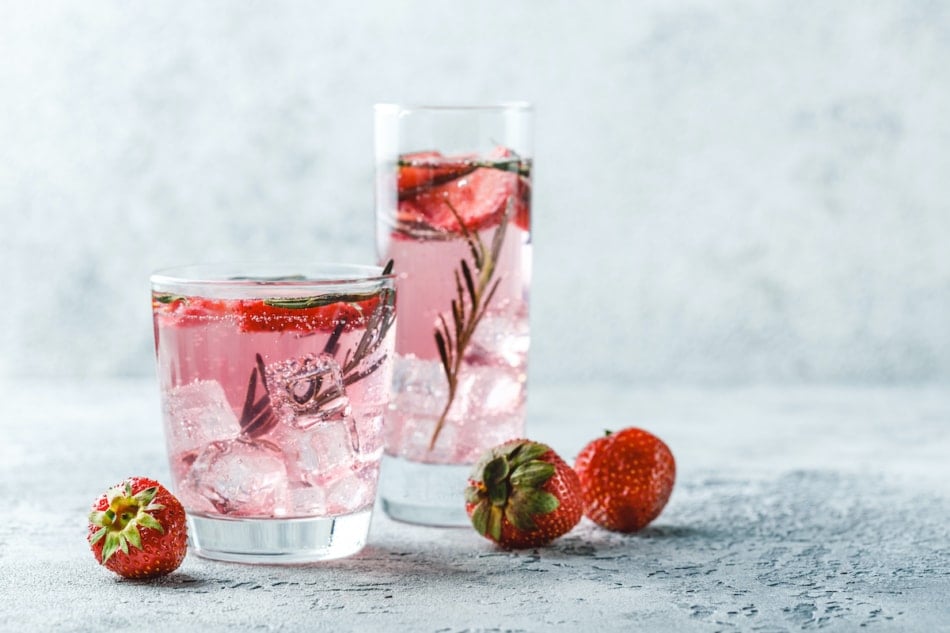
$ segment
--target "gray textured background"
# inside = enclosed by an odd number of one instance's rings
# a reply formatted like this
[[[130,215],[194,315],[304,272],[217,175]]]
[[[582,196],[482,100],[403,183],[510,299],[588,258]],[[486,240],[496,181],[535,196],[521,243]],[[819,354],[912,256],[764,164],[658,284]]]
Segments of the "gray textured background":
[[[5,265],[0,314],[0,376],[149,376],[153,370],[146,276],[157,267],[198,260],[256,259],[371,260],[372,254],[372,103],[379,101],[465,102],[526,99],[537,104],[533,381],[724,382],[947,382],[950,378],[950,45],[950,2],[707,1],[459,3],[117,2],[0,2],[0,249]]]

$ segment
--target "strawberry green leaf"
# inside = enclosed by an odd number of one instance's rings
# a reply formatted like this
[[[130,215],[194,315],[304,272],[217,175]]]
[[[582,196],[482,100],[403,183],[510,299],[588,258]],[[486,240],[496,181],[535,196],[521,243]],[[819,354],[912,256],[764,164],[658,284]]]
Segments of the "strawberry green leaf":
[[[483,477],[486,484],[489,484],[502,481],[509,475],[509,465],[507,460],[503,457],[499,457],[490,461],[484,468]]]
[[[534,521],[533,516],[526,504],[517,502],[517,499],[513,499],[511,503],[509,503],[505,509],[505,516],[511,524],[521,531],[530,531],[535,529],[536,525]]]
[[[488,530],[489,507],[491,507],[487,500],[482,500],[475,508],[472,514],[471,519],[473,526],[477,532],[483,536],[485,536]]]
[[[132,497],[137,504],[141,506],[147,506],[153,500],[157,493],[157,487],[153,486],[141,491]]]
[[[509,494],[509,486],[507,481],[502,480],[502,481],[490,483],[488,487],[488,496],[491,503],[495,506],[503,506],[507,503]]]
[[[533,488],[538,488],[550,479],[555,473],[555,465],[538,460],[534,460],[520,465],[515,468],[512,473],[510,479],[511,484],[516,488],[524,487]]]
[[[122,531],[124,535],[130,544],[139,549],[142,549],[141,538],[138,529],[134,524],[131,524]]]
[[[493,505],[490,508],[488,522],[488,531],[491,537],[497,542],[501,540],[501,532],[502,528],[503,512],[500,507]]]
[[[120,547],[120,538],[118,533],[114,532],[110,532],[106,535],[102,553],[102,562],[105,563]]]
[[[164,529],[160,522],[159,522],[152,516],[146,513],[142,513],[137,518],[138,524],[145,527],[157,530],[159,532],[164,533]]]
[[[535,443],[532,442],[523,444],[516,449],[510,456],[512,468],[525,463],[536,460],[549,451],[549,447],[543,444]]]
[[[465,490],[465,498],[467,503],[475,504],[478,503],[481,497],[479,490],[474,486],[467,486]]]
[[[90,544],[94,545],[104,538],[108,532],[108,528],[103,527],[97,530],[90,540]]]
[[[557,497],[550,493],[543,491],[526,489],[528,490],[522,490],[517,493],[519,503],[533,516],[550,513],[557,509],[560,503]]]

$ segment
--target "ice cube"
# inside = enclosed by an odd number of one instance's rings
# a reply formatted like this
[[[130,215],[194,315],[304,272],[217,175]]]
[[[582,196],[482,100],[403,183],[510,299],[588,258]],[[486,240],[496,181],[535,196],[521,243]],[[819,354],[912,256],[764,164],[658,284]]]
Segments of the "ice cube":
[[[231,439],[237,436],[240,430],[239,422],[227,399],[222,386],[215,380],[198,380],[191,383],[170,389],[166,393],[164,398],[169,436],[169,444],[173,452],[184,453],[197,450],[213,441]]]
[[[512,413],[524,405],[525,395],[525,377],[523,373],[511,368],[495,366],[468,366],[460,373],[456,398],[459,400],[467,418],[484,419]]]
[[[385,426],[387,451],[409,459],[431,462],[475,462],[485,449],[519,434],[525,401],[523,372],[503,365],[463,365],[454,400],[433,448],[429,447],[447,398],[444,374],[439,374],[433,364],[411,359],[402,361],[394,387],[396,391],[391,415]],[[426,383],[427,377],[436,383]]]
[[[358,442],[357,451],[359,459],[363,461],[374,461],[380,458],[384,449],[383,432],[384,408],[382,406],[366,409],[361,409],[358,416],[354,416],[355,429]]]
[[[321,484],[338,476],[340,472],[351,470],[358,463],[358,442],[353,418],[349,416],[346,420],[316,425],[309,430],[309,444],[312,456],[316,458],[315,467],[310,471],[314,481]]]
[[[394,399],[391,407],[405,415],[438,417],[441,413],[448,396],[448,384],[441,361],[425,361],[411,358],[397,358],[395,362],[392,393]]]
[[[297,440],[307,438],[307,443],[298,442],[296,446],[305,448],[296,455],[300,461],[287,463],[288,471],[293,478],[289,492],[291,500],[291,511],[294,516],[332,516],[351,513],[373,504],[379,465],[378,455],[373,460],[366,460],[351,448],[350,431],[345,423],[325,423],[313,427],[307,431],[291,431],[298,435]]]
[[[274,517],[286,515],[289,502],[287,474],[283,456],[279,448],[267,440],[251,440],[243,439],[215,441],[204,447],[195,460],[183,486],[191,493],[206,500],[220,513],[237,516]]]
[[[306,429],[323,422],[345,419],[350,413],[351,409],[345,390],[341,367],[331,354],[321,353],[272,363],[264,367],[269,395],[275,412],[283,423],[299,429]]]
[[[368,507],[372,505],[375,499],[376,482],[378,477],[378,462],[364,464],[360,469],[347,471],[333,481],[327,484],[327,512],[332,515],[349,514]]]
[[[325,489],[319,486],[298,484],[300,485],[292,485],[289,490],[289,494],[291,502],[290,515],[298,517],[327,516],[327,494]]]
[[[517,315],[494,314],[488,313],[480,320],[465,354],[464,361],[470,365],[502,365],[512,367],[524,367],[529,347],[528,322],[526,313]]]

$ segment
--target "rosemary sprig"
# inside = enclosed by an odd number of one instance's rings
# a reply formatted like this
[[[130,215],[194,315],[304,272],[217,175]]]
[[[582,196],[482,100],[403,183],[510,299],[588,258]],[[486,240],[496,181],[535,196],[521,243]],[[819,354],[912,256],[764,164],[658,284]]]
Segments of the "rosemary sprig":
[[[386,360],[387,355],[383,354],[367,367],[358,369],[362,362],[373,355],[384,341],[388,332],[395,321],[395,291],[391,288],[385,288],[379,294],[377,306],[370,316],[363,334],[356,347],[348,351],[344,359],[342,366],[344,385],[349,385],[376,371]],[[389,275],[392,271],[394,264],[394,260],[389,260],[384,268],[382,275]],[[341,329],[339,323],[336,329]]]
[[[182,300],[183,301],[187,301],[187,297],[182,295],[177,295],[170,293],[153,293],[153,300],[159,303],[166,304],[170,304],[176,301]]]
[[[321,295],[305,297],[273,298],[263,299],[264,304],[268,306],[291,309],[305,309],[321,307],[341,302],[350,303],[366,301],[375,298],[379,293],[375,291],[369,291],[360,293],[329,293]],[[390,260],[384,268],[381,276],[389,275],[392,271],[394,260]],[[297,279],[299,276],[289,276],[281,279]]]
[[[511,158],[506,160],[473,160],[464,162],[465,167],[465,171],[453,171],[449,180],[453,180],[479,168],[485,168],[513,172],[526,177],[530,176],[531,166],[529,162],[516,155]],[[421,161],[399,159],[397,162],[397,167],[421,167],[438,166],[438,164],[427,163],[425,160]]]
[[[266,378],[263,360],[260,354],[256,354],[255,360],[256,364],[250,376],[247,390],[240,420],[240,426],[242,434],[252,438],[258,437],[270,431],[277,423],[277,418],[273,410]],[[264,392],[258,400],[256,396],[256,386],[259,378]]]
[[[377,293],[355,295],[329,295],[337,298],[323,304],[322,297],[305,298],[298,301],[305,302],[310,299],[315,301],[306,305],[292,304],[276,298],[272,304],[290,308],[315,307],[341,301],[358,301],[377,296],[379,300],[373,312],[368,318],[366,329],[356,346],[347,352],[341,367],[344,388],[375,372],[386,360],[388,354],[383,354],[368,366],[360,368],[364,360],[371,357],[384,341],[395,320],[395,291],[391,288],[386,288]],[[265,368],[261,354],[256,354],[256,365],[252,370],[249,380],[240,422],[242,433],[250,437],[258,437],[270,431],[278,421],[273,409],[269,386],[266,381]],[[338,390],[329,388],[320,393],[322,382],[315,382],[307,396],[317,410],[340,397]],[[339,350],[339,340],[348,324],[345,319],[340,319],[324,346],[325,353],[335,356]],[[391,259],[384,268],[382,276],[389,275],[392,271],[394,263]],[[259,379],[265,392],[258,398],[255,391]]]
[[[459,213],[450,202],[446,202],[459,224],[461,231],[471,250],[474,272],[466,259],[461,259],[459,269],[455,270],[456,296],[451,302],[451,324],[441,313],[434,334],[436,344],[448,384],[448,394],[447,401],[433,432],[428,450],[433,449],[455,398],[458,385],[458,377],[465,352],[502,279],[493,279],[507,228],[514,206],[514,198],[509,198],[504,216],[492,239],[491,246],[487,247],[479,235],[468,229]]]
[[[306,297],[278,298],[269,298],[264,300],[263,303],[268,306],[291,309],[304,309],[321,307],[341,302],[351,303],[365,301],[373,298],[379,293],[375,292],[367,292],[365,293],[335,293]]]

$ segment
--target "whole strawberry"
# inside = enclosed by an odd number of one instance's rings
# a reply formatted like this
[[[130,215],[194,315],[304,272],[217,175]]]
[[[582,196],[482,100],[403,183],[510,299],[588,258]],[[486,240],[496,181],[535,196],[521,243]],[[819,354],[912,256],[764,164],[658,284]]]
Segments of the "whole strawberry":
[[[89,516],[88,540],[96,560],[110,570],[126,578],[148,578],[167,574],[178,568],[185,556],[187,545],[185,512],[177,498],[158,482],[146,478],[132,477],[110,489],[99,498]]]
[[[580,482],[572,469],[547,445],[523,439],[508,441],[492,449],[484,455],[471,474],[466,492],[466,510],[477,532],[504,548],[515,549],[541,546],[570,531],[580,520],[583,510]]]
[[[659,515],[669,500],[675,481],[675,461],[667,445],[653,434],[638,428],[627,428],[590,442],[578,455],[574,467],[583,488],[585,515],[599,525],[613,531],[632,532],[643,528]]]

